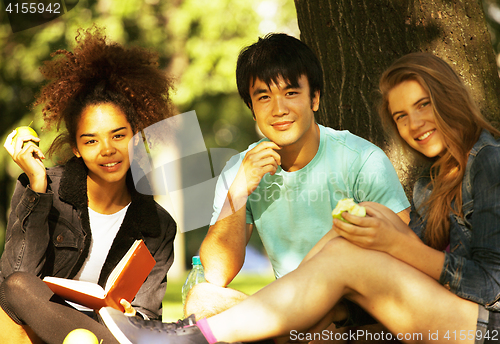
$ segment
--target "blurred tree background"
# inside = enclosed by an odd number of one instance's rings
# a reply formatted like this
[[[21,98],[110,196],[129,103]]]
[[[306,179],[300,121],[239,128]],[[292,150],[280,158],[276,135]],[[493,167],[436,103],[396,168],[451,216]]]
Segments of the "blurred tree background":
[[[42,123],[39,109],[30,109],[31,105],[43,81],[38,69],[42,61],[49,58],[50,53],[58,49],[72,49],[78,27],[87,28],[94,23],[105,28],[109,39],[125,45],[137,45],[157,51],[161,56],[160,67],[175,77],[177,90],[173,98],[179,113],[195,110],[201,126],[207,148],[228,147],[240,151],[259,138],[250,112],[238,97],[234,74],[237,55],[241,48],[256,41],[257,37],[276,31],[288,33],[296,37],[300,36],[297,25],[296,12],[293,0],[258,0],[252,1],[234,0],[79,0],[75,7],[60,17],[48,23],[29,29],[13,33],[4,6],[0,4],[0,139],[3,145],[5,138],[15,127],[28,124],[32,121],[42,140],[41,146],[45,151],[55,135],[40,131]],[[12,161],[4,149],[0,150],[0,255],[2,250],[7,216],[15,180],[21,171]],[[500,52],[500,0],[483,0],[485,12],[496,52]],[[189,257],[195,254],[206,232],[207,227],[185,233],[182,246],[186,248],[185,256]],[[251,238],[255,245],[259,245],[259,238]]]

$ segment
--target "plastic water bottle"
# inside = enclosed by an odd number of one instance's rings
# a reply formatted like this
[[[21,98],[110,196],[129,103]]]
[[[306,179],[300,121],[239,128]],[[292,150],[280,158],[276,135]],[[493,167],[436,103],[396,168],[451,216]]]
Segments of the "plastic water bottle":
[[[186,296],[193,286],[199,283],[206,282],[204,274],[204,270],[200,260],[200,256],[192,256],[192,268],[188,275],[184,284],[182,288],[182,304],[185,305]]]

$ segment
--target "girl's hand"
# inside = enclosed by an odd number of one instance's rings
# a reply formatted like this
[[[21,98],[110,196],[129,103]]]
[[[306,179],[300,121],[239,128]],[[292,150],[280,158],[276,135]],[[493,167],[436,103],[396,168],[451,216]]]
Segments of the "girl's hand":
[[[365,202],[360,204],[366,208],[367,217],[358,217],[345,212],[342,215],[350,224],[334,218],[334,228],[339,234],[347,240],[361,247],[385,252],[390,254],[397,245],[404,244],[403,240],[418,239],[411,229],[393,212],[388,208],[382,205],[375,203]]]
[[[121,298],[120,303],[124,308],[125,309],[124,314],[127,316],[131,316],[131,317],[136,315],[136,311],[127,300]]]
[[[14,141],[14,137],[16,134],[15,130],[8,135],[4,144],[4,147],[8,152],[14,161],[26,174],[29,178],[31,188],[36,192],[46,192],[47,184],[45,167],[42,161],[45,157],[42,151],[37,145],[30,141],[38,142],[41,140],[33,135],[18,136]]]

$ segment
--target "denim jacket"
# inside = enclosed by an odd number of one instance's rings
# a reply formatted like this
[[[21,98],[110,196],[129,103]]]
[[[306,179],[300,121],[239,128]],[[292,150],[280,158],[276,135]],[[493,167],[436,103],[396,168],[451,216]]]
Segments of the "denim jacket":
[[[489,132],[483,131],[478,140],[470,151],[462,184],[462,203],[464,219],[450,213],[450,252],[445,252],[445,259],[439,282],[454,293],[461,297],[485,306],[489,311],[500,311],[500,142],[496,141]],[[430,181],[430,177],[422,177],[415,183],[410,226],[423,241],[425,222],[418,212],[424,213],[425,209],[419,208],[431,193],[427,186]]]
[[[7,227],[5,248],[0,261],[0,283],[13,272],[18,271],[30,272],[40,277],[51,276],[72,279],[79,271],[88,255],[91,239],[86,182],[88,170],[81,159],[73,158],[64,165],[47,169],[48,188],[46,193],[36,193],[29,186],[29,179],[24,173],[18,179],[11,203],[11,211]],[[151,318],[161,318],[161,307],[166,288],[166,274],[173,262],[173,242],[176,232],[176,224],[168,212],[155,202],[152,196],[141,195],[134,189],[130,171],[127,176],[127,184],[131,192],[132,200],[124,219],[109,251],[101,271],[98,283],[103,287],[112,270],[128,250],[136,239],[143,239],[146,245],[156,261],[156,264],[137,294],[132,304],[141,314]]]

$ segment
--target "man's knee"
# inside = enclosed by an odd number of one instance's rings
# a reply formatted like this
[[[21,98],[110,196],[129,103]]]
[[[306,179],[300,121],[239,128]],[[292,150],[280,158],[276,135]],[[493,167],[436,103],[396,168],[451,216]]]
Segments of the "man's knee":
[[[208,283],[201,283],[196,285],[191,289],[186,298],[186,302],[184,308],[185,317],[194,313],[197,319],[207,318],[220,313],[244,300],[247,296],[247,295],[239,291],[229,288],[224,288]]]

